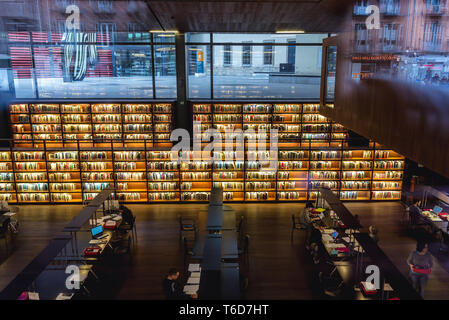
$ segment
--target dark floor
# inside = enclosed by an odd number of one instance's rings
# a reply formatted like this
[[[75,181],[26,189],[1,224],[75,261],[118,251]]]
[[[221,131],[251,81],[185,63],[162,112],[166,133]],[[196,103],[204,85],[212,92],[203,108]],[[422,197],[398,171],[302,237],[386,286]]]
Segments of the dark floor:
[[[316,270],[304,246],[304,232],[295,231],[293,245],[290,240],[291,214],[299,212],[305,204],[283,204],[269,203],[267,204],[229,204],[236,211],[236,217],[245,216],[244,233],[250,234],[249,259],[249,267],[243,271],[248,274],[249,282],[246,299],[306,299],[319,298],[314,290],[313,278]],[[119,299],[162,299],[161,282],[168,268],[173,266],[183,269],[183,246],[180,244],[178,214],[197,218],[200,229],[205,229],[207,204],[171,205],[162,205],[128,205],[137,217],[138,244],[131,262],[125,259],[120,278],[121,288],[115,296]],[[15,242],[15,249],[0,266],[0,290],[42,250],[53,236],[62,229],[82,207],[78,205],[60,205],[56,206],[20,206],[20,234]],[[415,240],[405,232],[404,210],[401,204],[396,202],[386,203],[347,203],[347,207],[355,214],[359,214],[362,225],[366,226],[375,224],[379,230],[380,245],[390,258],[403,273],[407,275],[408,267],[405,261],[408,255],[415,247]],[[435,266],[427,286],[426,299],[449,299],[449,274],[437,259]],[[440,261],[448,261],[443,256],[439,256]],[[0,247],[5,245],[0,240]]]

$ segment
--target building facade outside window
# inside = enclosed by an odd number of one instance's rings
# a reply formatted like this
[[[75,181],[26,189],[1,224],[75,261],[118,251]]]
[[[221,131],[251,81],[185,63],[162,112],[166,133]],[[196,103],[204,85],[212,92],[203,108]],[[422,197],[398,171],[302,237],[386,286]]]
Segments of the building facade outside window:
[[[249,45],[245,45],[243,46],[242,47],[242,66],[251,66],[252,62],[252,47]]]

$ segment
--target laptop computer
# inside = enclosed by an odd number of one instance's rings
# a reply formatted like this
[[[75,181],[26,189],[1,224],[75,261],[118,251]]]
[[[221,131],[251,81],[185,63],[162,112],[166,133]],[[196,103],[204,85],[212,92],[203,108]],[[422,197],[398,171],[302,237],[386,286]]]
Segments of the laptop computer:
[[[443,207],[440,207],[436,205],[435,205],[433,209],[431,210],[437,214],[441,213],[443,209],[441,208]]]
[[[102,224],[91,229],[92,238],[95,239],[101,239],[107,236],[106,234],[103,234],[103,228]]]

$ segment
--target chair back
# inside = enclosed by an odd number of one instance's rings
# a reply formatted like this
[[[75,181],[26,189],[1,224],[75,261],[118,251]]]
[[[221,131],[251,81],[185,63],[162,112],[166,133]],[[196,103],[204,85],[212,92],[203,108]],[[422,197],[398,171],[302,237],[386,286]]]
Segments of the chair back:
[[[243,251],[246,253],[248,252],[249,244],[249,235],[247,234],[246,236],[245,234],[244,241]]]
[[[184,254],[187,255],[188,253],[188,246],[186,237],[183,237],[184,249]]]
[[[8,219],[4,219],[4,220],[0,228],[0,234],[5,234],[7,233],[10,221],[9,217]]]
[[[237,232],[240,233],[242,228],[244,218],[242,215],[241,218],[239,222]]]

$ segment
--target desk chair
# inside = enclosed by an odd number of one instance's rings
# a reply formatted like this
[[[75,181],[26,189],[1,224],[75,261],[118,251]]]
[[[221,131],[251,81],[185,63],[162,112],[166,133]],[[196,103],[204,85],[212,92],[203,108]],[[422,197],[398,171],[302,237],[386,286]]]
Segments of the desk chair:
[[[195,222],[193,219],[189,218],[185,218],[179,217],[179,228],[180,226],[179,233],[180,240],[183,236],[183,232],[193,232],[195,241],[196,239],[197,230],[196,227]]]
[[[244,237],[240,247],[238,250],[238,254],[239,256],[243,256],[245,262],[249,262],[249,238],[250,238],[249,234],[246,234]]]
[[[0,227],[0,239],[4,239],[5,240],[5,244],[6,252],[8,252],[8,237],[9,229],[10,219],[6,219]]]
[[[303,224],[299,222],[297,222],[294,214],[292,214],[292,222],[291,237],[291,241],[293,244],[293,234],[295,230],[305,230],[307,227]]]
[[[131,231],[132,238],[133,243],[137,243],[137,232],[136,225],[135,220],[136,222],[136,216],[133,215],[132,222],[131,224],[122,224],[119,226],[119,230],[122,231],[127,231],[125,232]]]
[[[238,233],[239,241],[242,239],[242,229],[244,220],[244,216],[241,216],[240,220],[238,224],[236,232]]]

